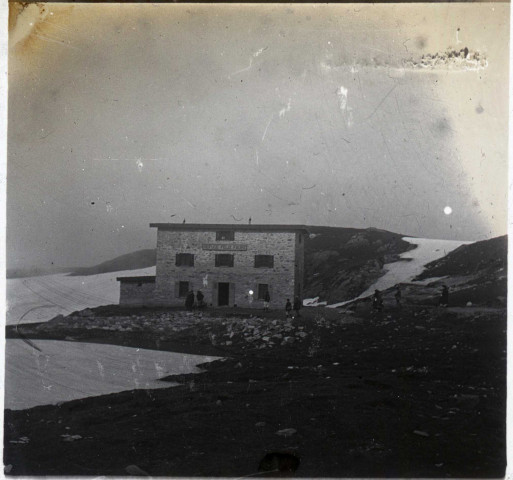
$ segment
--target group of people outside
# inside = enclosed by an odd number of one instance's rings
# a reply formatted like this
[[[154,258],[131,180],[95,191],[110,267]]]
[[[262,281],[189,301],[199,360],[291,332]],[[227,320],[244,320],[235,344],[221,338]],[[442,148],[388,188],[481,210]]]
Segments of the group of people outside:
[[[199,289],[196,294],[196,296],[192,290],[187,293],[185,300],[185,307],[188,309],[198,308],[202,308],[207,305],[204,299],[204,295]],[[293,305],[288,298],[285,305],[286,317],[300,317],[299,311],[301,308],[301,301],[297,295],[294,299]],[[269,310],[271,300],[270,295],[268,290],[264,295],[263,302],[265,311]],[[292,310],[294,310],[294,314],[292,314]]]
[[[206,306],[203,293],[198,289],[196,296],[192,290],[188,292],[185,301],[185,306],[187,309],[198,308],[202,308]],[[293,303],[287,298],[285,306],[286,317],[300,317],[299,311],[302,305],[300,299],[296,296]],[[384,304],[382,294],[380,290],[376,289],[372,297],[372,307],[375,312],[383,312]],[[449,306],[449,290],[447,286],[443,284],[438,306],[445,307]],[[394,294],[394,298],[396,303],[396,308],[401,309],[402,305],[402,294],[400,285],[396,285]],[[269,292],[267,291],[264,296],[263,301],[265,311],[269,310],[271,300]]]
[[[382,295],[380,290],[376,289],[372,298],[372,303],[374,311],[382,312],[384,305]],[[396,303],[396,307],[401,310],[401,305],[402,295],[401,290],[399,285],[396,285],[394,296]]]
[[[376,289],[373,295],[372,300],[372,306],[374,311],[381,312],[383,311],[384,304],[383,301],[382,294],[380,290]],[[447,307],[449,304],[449,290],[447,286],[443,284],[439,300],[439,306],[443,307]],[[402,295],[400,285],[396,285],[394,295],[395,300],[396,304],[396,308],[401,309]]]
[[[204,301],[204,297],[203,293],[199,290],[197,292],[195,296],[194,291],[190,290],[187,294],[185,300],[185,307],[188,309],[193,309],[194,307],[201,308],[205,307],[207,305]]]

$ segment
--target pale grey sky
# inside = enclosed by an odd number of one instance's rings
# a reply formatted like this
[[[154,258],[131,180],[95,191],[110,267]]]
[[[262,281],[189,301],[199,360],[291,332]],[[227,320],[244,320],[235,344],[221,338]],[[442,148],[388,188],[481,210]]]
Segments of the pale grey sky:
[[[13,9],[10,35],[9,78],[7,266],[91,265],[137,249],[155,247],[155,232],[147,226],[151,222],[220,222],[287,223],[356,227],[376,227],[407,234],[435,238],[474,240],[506,234],[509,4],[443,4],[355,5],[309,5],[45,4]],[[440,57],[448,50],[468,47],[470,60]],[[422,59],[422,55],[437,53],[439,60]],[[451,206],[452,214],[444,215],[444,207]]]

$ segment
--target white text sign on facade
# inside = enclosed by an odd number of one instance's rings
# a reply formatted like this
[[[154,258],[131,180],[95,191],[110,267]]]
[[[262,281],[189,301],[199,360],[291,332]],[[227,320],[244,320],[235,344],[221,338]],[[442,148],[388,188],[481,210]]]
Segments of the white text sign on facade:
[[[203,244],[202,247],[203,250],[228,251],[247,251],[247,245],[245,244]]]

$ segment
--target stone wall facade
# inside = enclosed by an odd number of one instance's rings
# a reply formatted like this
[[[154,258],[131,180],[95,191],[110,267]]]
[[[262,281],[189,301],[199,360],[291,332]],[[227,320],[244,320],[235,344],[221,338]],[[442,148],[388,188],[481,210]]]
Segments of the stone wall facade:
[[[120,304],[125,305],[149,305],[154,304],[155,282],[155,277],[140,277],[140,279],[136,279],[136,277],[126,278],[121,278],[117,278],[120,282]]]
[[[189,282],[182,285],[182,294],[185,286],[196,292],[201,289],[207,305],[218,306],[223,303],[231,306],[263,308],[263,300],[258,298],[259,284],[268,285],[271,301],[271,308],[284,308],[287,297],[292,302],[295,296],[301,297],[304,269],[304,233],[300,231],[234,231],[234,240],[216,240],[216,231],[179,231],[158,228],[157,241],[157,261],[154,303],[160,305],[183,306],[186,299],[180,293],[180,282]],[[194,254],[194,266],[176,266],[176,255],[181,253]],[[255,267],[255,255],[272,255],[274,259],[273,267]],[[216,254],[233,254],[233,266],[216,266]]]

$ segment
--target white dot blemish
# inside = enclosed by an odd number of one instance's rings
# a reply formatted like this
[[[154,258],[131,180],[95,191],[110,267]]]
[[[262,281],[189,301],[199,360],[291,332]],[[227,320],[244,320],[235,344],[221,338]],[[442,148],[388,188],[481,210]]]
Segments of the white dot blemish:
[[[452,212],[452,208],[450,206],[446,206],[444,209],[445,216],[446,215],[450,215]]]

